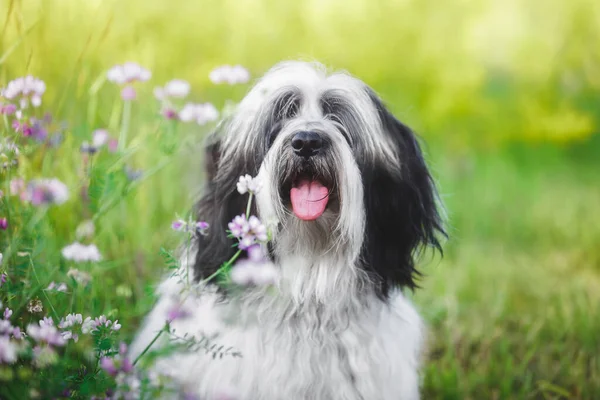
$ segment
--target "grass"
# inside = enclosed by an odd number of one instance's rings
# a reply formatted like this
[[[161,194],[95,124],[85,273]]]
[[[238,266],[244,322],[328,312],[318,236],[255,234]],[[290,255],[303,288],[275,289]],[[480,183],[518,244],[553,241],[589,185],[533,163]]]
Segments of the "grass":
[[[5,255],[0,270],[9,272],[10,282],[0,288],[0,300],[15,311],[11,320],[23,327],[47,313],[62,316],[70,312],[118,318],[124,327],[110,338],[110,347],[130,339],[153,303],[152,288],[166,268],[161,248],[173,249],[182,238],[168,228],[172,220],[188,213],[203,178],[200,143],[206,129],[168,124],[156,112],[149,85],[139,87],[140,101],[133,105],[126,151],[116,154],[100,153],[87,165],[78,149],[96,128],[108,128],[113,136],[119,136],[123,106],[116,87],[104,81],[105,71],[116,62],[134,59],[152,68],[156,85],[176,76],[190,80],[194,87],[193,101],[211,100],[220,107],[228,97],[239,101],[247,87],[217,87],[207,84],[207,72],[218,63],[243,61],[256,75],[278,59],[308,55],[351,70],[374,86],[402,119],[425,136],[431,165],[447,208],[450,234],[443,259],[423,260],[425,276],[413,297],[431,330],[423,380],[423,399],[592,399],[600,397],[600,210],[597,70],[588,67],[599,53],[578,44],[595,42],[593,18],[599,7],[587,5],[589,13],[579,14],[586,0],[542,8],[551,14],[571,14],[561,31],[544,18],[542,26],[521,21],[522,42],[505,47],[472,45],[478,25],[496,25],[484,38],[503,37],[503,24],[486,2],[452,6],[453,19],[437,2],[379,2],[366,11],[364,0],[317,8],[305,3],[286,6],[260,2],[259,18],[252,3],[192,2],[174,9],[161,1],[129,2],[124,13],[117,3],[86,2],[76,7],[59,1],[9,1],[0,5],[7,12],[0,49],[0,84],[31,71],[48,82],[43,108],[69,124],[60,147],[52,149],[23,139],[19,170],[2,171],[0,183],[5,194],[10,177],[60,177],[68,186],[72,197],[66,204],[41,211],[4,196],[0,209],[0,217],[8,216],[9,230],[0,232],[0,251]],[[114,383],[94,365],[98,339],[87,337],[70,346],[50,370],[31,367],[0,368],[0,399],[44,398],[71,385],[83,393],[99,392]],[[101,263],[76,265],[60,256],[61,248],[74,241],[76,226],[89,217],[96,221],[94,240],[105,258]],[[549,37],[572,38],[569,56],[559,60],[552,46]],[[93,275],[92,284],[83,288],[66,275],[73,266]],[[52,280],[68,282],[68,294],[41,292]],[[26,311],[31,299],[41,299],[45,311],[41,315]],[[124,166],[144,171],[140,180],[129,181]],[[565,88],[565,70],[583,79]],[[510,53],[507,59],[489,63],[490,55]],[[398,24],[398,14],[418,23]],[[528,9],[530,2],[515,2],[512,6]],[[89,199],[79,196],[89,186]],[[527,30],[530,24],[544,34]]]

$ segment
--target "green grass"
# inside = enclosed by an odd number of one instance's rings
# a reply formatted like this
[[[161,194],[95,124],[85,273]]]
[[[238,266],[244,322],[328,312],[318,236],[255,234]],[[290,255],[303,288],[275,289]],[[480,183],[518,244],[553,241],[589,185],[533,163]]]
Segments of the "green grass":
[[[452,160],[448,154],[439,164],[441,186],[449,212],[450,236],[444,261],[429,264],[422,290],[416,293],[415,299],[431,328],[430,349],[425,378],[425,398],[471,399],[488,398],[596,398],[600,393],[600,255],[598,245],[600,234],[600,188],[597,184],[597,164],[591,165],[570,154],[573,149],[542,148],[519,146],[519,148]]]

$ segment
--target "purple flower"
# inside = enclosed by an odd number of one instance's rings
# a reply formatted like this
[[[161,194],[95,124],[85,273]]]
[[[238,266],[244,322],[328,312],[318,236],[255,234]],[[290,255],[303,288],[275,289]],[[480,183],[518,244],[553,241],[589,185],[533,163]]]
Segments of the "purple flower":
[[[51,179],[40,179],[31,181],[28,185],[25,194],[25,199],[31,202],[35,206],[54,204],[59,205],[67,201],[69,197],[68,189],[66,185],[57,179],[53,178]]]
[[[174,301],[170,308],[167,311],[166,319],[170,323],[177,320],[188,318],[192,313],[187,309],[184,306],[181,301]]]
[[[5,230],[8,228],[8,223],[7,219],[3,217],[4,218],[0,218],[0,229]]]
[[[108,357],[102,357],[100,361],[100,365],[102,369],[110,375],[112,376],[116,376],[118,372],[118,370],[116,366],[115,365],[114,360]]]
[[[177,221],[173,221],[171,225],[172,229],[176,231],[183,231],[186,229],[187,225],[187,224],[185,221],[181,220],[175,220]]]
[[[6,307],[4,311],[3,316],[4,319],[7,320],[12,316],[13,312],[10,308]]]
[[[67,287],[65,283],[56,284],[54,281],[52,281],[45,290],[50,291],[54,291],[61,292],[65,293],[67,291]]]
[[[7,277],[8,277],[6,273],[1,273],[0,276],[0,287],[5,283],[7,282]],[[0,253],[0,264],[1,264],[3,257],[2,253]]]
[[[39,325],[31,324],[27,325],[27,331],[28,335],[38,343],[43,343],[54,346],[64,346],[66,342],[61,333],[53,324],[51,324],[44,320],[39,321]]]
[[[20,340],[24,338],[25,336],[23,332],[21,331],[20,327],[14,327],[12,333],[12,334],[15,339]]]
[[[162,115],[167,119],[171,120],[175,120],[179,119],[179,115],[177,111],[175,109],[168,107],[167,107],[162,110]]]
[[[245,215],[240,215],[235,217],[233,221],[228,224],[231,234],[239,240],[239,245],[240,249],[245,250],[258,242],[264,242],[268,240],[268,237],[266,228],[257,217],[252,216],[248,219],[246,219]]]
[[[63,329],[72,327],[77,324],[81,325],[83,322],[82,315],[80,314],[73,314],[71,313],[61,320],[58,326],[59,328]]]
[[[16,112],[17,108],[14,104],[12,104],[8,103],[10,104],[0,105],[0,114],[6,115],[8,116],[13,114]]]
[[[9,340],[9,336],[0,336],[0,364],[10,364],[14,363],[17,359],[17,346]]]
[[[199,234],[203,235],[207,235],[208,233],[208,229],[210,225],[206,222],[204,221],[200,221],[196,223],[196,230]]]

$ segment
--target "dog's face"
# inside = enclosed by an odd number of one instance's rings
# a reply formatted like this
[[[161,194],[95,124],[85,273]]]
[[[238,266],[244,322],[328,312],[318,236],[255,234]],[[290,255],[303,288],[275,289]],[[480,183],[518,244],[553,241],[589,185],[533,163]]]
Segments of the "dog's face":
[[[209,275],[231,256],[233,242],[224,234],[228,221],[244,212],[247,198],[236,192],[235,183],[241,174],[257,175],[264,185],[257,197],[255,211],[264,222],[277,221],[269,248],[271,257],[277,260],[290,255],[319,258],[331,253],[339,255],[349,267],[365,271],[378,293],[385,296],[391,286],[414,286],[414,251],[425,245],[439,246],[435,233],[443,233],[436,203],[436,192],[416,139],[411,131],[392,116],[372,90],[361,81],[343,73],[328,75],[320,65],[289,61],[276,66],[257,83],[240,104],[230,120],[224,121],[208,149],[207,162],[209,181],[206,193],[199,204],[199,217],[212,223],[211,235],[200,238],[196,267],[199,278]]]

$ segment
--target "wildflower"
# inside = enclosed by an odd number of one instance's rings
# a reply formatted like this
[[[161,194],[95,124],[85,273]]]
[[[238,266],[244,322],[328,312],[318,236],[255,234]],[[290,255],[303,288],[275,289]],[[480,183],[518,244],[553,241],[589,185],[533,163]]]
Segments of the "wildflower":
[[[190,310],[179,300],[174,300],[170,308],[167,309],[166,320],[170,323],[177,320],[188,318],[192,314]]]
[[[7,219],[3,217],[4,218],[0,218],[0,229],[5,230],[8,228],[8,223]]]
[[[62,318],[58,326],[58,327],[62,329],[73,327],[75,325],[81,325],[83,322],[82,315],[80,314],[74,314],[72,313],[67,315],[63,320]]]
[[[50,291],[54,291],[61,292],[65,293],[67,290],[67,285],[64,283],[57,284],[53,281],[52,281],[45,290]]]
[[[231,270],[230,275],[231,280],[236,284],[242,286],[265,286],[275,284],[278,276],[278,273],[275,267],[271,262],[264,260],[260,262],[256,262],[249,259],[245,259],[237,262]]]
[[[66,341],[70,340],[70,339],[74,341],[74,342],[78,342],[79,336],[71,331],[65,331],[61,332],[61,334],[62,338]]]
[[[16,112],[17,108],[14,104],[9,104],[11,103],[8,104],[0,105],[0,114],[8,116],[13,114]]]
[[[75,230],[75,234],[78,239],[87,238],[88,238],[94,235],[95,229],[95,228],[94,224],[92,220],[86,220],[81,223]]]
[[[6,321],[7,320],[12,316],[13,312],[10,308],[6,307],[3,313],[3,317]]]
[[[171,120],[175,120],[179,119],[179,115],[177,111],[175,109],[168,107],[167,107],[162,110],[162,115],[167,119]]]
[[[35,206],[54,204],[59,205],[67,201],[69,197],[68,189],[66,185],[56,178],[50,179],[40,179],[29,182],[25,194],[25,199],[31,202]]]
[[[230,273],[230,277],[233,282],[241,286],[262,286],[274,284],[278,278],[278,273],[274,265],[266,257],[262,247],[258,244],[254,244],[246,249],[248,258],[237,262],[232,269]]]
[[[190,84],[186,81],[178,79],[170,80],[164,87],[155,87],[154,92],[155,97],[159,100],[165,100],[169,98],[184,98],[189,94],[190,90]]]
[[[33,313],[40,313],[43,311],[43,307],[42,302],[38,299],[32,299],[28,304],[27,308],[28,312]]]
[[[239,240],[239,247],[243,250],[247,249],[257,242],[265,242],[268,238],[266,228],[256,216],[252,216],[248,219],[246,219],[245,215],[238,215],[228,225],[231,234]]]
[[[12,325],[8,319],[0,319],[0,334],[4,335],[8,335],[13,330],[13,326]]]
[[[128,356],[127,355],[127,347],[125,343],[121,343],[119,347],[119,353],[112,358],[104,357],[100,361],[101,366],[108,374],[112,376],[116,376],[120,372],[127,374],[133,372],[133,365]]]
[[[86,318],[81,325],[81,330],[83,334],[87,334],[92,331],[96,329],[96,325],[95,320],[92,320],[91,317],[86,317]]]
[[[97,148],[102,146],[107,143],[107,142],[109,138],[109,134],[107,130],[103,129],[98,129],[92,132],[93,141],[92,139],[92,145]]]
[[[0,364],[10,364],[14,363],[17,359],[17,346],[9,340],[9,336],[0,336]]]
[[[209,122],[217,120],[219,116],[218,110],[210,103],[203,103],[199,104],[187,103],[179,113],[179,117],[181,121],[185,122],[189,122],[194,121],[199,125],[203,125]]]
[[[229,65],[224,65],[214,69],[210,72],[209,77],[212,82],[216,84],[226,83],[231,85],[245,83],[249,81],[250,77],[249,71],[240,65],[231,66]]]
[[[114,153],[117,151],[118,147],[118,140],[114,138],[110,138],[107,145],[109,152]]]
[[[136,82],[134,81],[139,81],[143,82],[149,80],[151,77],[151,72],[138,64],[133,62],[127,62],[122,65],[117,65],[113,67],[108,71],[107,75],[107,79],[112,82],[121,85]]]
[[[91,281],[92,279],[91,275],[85,272],[81,271],[77,269],[72,268],[67,272],[67,276],[71,277],[72,278],[79,284],[83,286],[87,286]]]
[[[102,258],[98,249],[95,244],[85,245],[79,243],[79,242],[75,242],[67,246],[62,249],[62,256],[68,260],[72,260],[76,262],[99,262]]]
[[[185,221],[181,220],[177,220],[173,222],[171,226],[173,230],[178,231],[183,231],[187,228],[187,224]]]
[[[18,195],[16,194],[22,195],[25,191],[25,184],[24,180],[20,178],[15,178],[17,179],[12,179],[9,184],[10,190],[10,194],[13,195]]]
[[[149,80],[151,76],[151,72],[136,63],[131,62],[127,62],[122,65],[116,65],[109,70],[107,74],[107,79],[112,82],[121,85],[125,85],[120,93],[123,100],[132,100],[136,98],[136,94],[135,89],[130,85],[137,81],[143,82]]]
[[[5,283],[7,282],[7,274],[5,273],[1,273],[0,276],[0,287]],[[1,265],[3,259],[3,255],[1,252],[0,254],[0,263]]]
[[[248,192],[252,194],[257,194],[262,187],[262,183],[257,177],[253,178],[249,175],[240,176],[238,181],[236,185],[237,189],[240,194],[244,194]]]
[[[51,323],[46,320],[40,320],[38,325],[32,324],[27,325],[27,331],[28,335],[38,343],[42,343],[47,344],[53,346],[63,346],[67,343],[57,328],[53,323]]]
[[[45,83],[41,80],[30,75],[15,79],[9,82],[6,88],[0,90],[0,96],[1,96],[9,100],[14,100],[19,99],[21,109],[27,108],[29,101],[35,107],[41,106],[41,97],[44,93],[46,89]]]
[[[21,330],[19,327],[13,327],[12,334],[13,338],[20,340],[24,338],[25,336],[25,335]]]
[[[208,229],[210,226],[207,222],[201,221],[200,221],[196,223],[196,232],[202,235],[207,235],[208,231]]]

